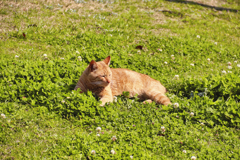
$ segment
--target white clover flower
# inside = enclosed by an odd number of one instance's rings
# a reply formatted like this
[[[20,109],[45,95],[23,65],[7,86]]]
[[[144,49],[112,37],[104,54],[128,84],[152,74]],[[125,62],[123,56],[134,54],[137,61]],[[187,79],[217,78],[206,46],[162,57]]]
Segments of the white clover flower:
[[[18,58],[20,56],[16,55],[15,54],[15,58]]]
[[[11,121],[12,120],[8,119],[7,122],[10,123]]]
[[[194,156],[191,157],[192,160],[196,160],[197,158]]]
[[[158,51],[162,52],[162,49],[158,49]]]
[[[197,35],[197,38],[200,38],[200,35]]]
[[[70,99],[70,97],[67,97],[67,99]]]
[[[206,124],[202,123],[200,124],[203,126]]]
[[[187,151],[185,150],[183,150],[183,153],[187,153]]]
[[[62,100],[61,103],[65,103],[65,100]]]
[[[63,60],[65,59],[63,58],[59,58]]]
[[[47,57],[47,54],[43,54],[44,57]]]
[[[176,117],[177,118],[179,118],[178,114]]]
[[[224,70],[221,72],[224,74],[228,73]]]
[[[97,127],[96,129],[99,133],[101,131],[101,127]]]
[[[179,79],[179,75],[175,75],[174,78],[175,79]]]
[[[164,64],[168,64],[165,60]]]
[[[98,137],[100,137],[100,134],[97,134]]]
[[[113,150],[111,150],[111,154],[115,154],[117,153]]]
[[[232,69],[232,66],[228,66],[228,69]]]
[[[179,106],[179,104],[177,103],[175,103],[173,104],[174,108],[178,108]]]
[[[219,43],[216,42],[213,44],[217,45]]]
[[[77,54],[80,54],[79,51],[76,51]]]
[[[237,67],[240,67],[240,64],[237,64]]]
[[[171,57],[174,57],[174,55],[171,55]]]
[[[96,152],[97,151],[93,150],[92,149],[91,154],[96,154]]]
[[[82,61],[82,57],[80,56],[78,56],[78,60],[81,61]]]
[[[161,129],[162,132],[165,132],[166,130],[164,126],[162,126]]]
[[[115,95],[113,98],[114,103],[115,102],[117,102],[117,97]]]
[[[209,58],[206,60],[210,62],[210,58]]]
[[[232,73],[232,71],[228,71],[228,73]]]
[[[133,156],[131,154],[130,159],[133,159]]]
[[[189,65],[194,66],[194,64],[192,63]]]
[[[1,116],[1,117],[5,119],[6,117],[6,115],[2,113]]]
[[[234,61],[234,63],[237,63],[237,61]]]
[[[230,62],[226,63],[230,66],[233,64]]]
[[[190,116],[194,116],[194,113],[192,112],[191,111]]]
[[[110,139],[113,141],[116,141],[117,140],[116,136],[114,136]]]

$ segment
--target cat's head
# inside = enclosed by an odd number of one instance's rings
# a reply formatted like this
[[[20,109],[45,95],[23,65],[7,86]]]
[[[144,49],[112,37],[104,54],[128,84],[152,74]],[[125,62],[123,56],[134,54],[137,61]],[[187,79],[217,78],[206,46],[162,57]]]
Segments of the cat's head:
[[[99,86],[106,86],[110,84],[112,80],[112,73],[109,66],[110,64],[110,56],[107,57],[107,58],[102,61],[96,62],[93,59],[90,63],[88,67],[88,79],[91,84]]]

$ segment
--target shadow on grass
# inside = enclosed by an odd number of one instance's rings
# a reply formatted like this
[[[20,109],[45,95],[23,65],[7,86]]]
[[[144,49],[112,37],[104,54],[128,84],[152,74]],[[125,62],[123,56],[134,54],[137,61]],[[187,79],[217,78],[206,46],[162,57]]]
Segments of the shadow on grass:
[[[229,8],[219,7],[209,5],[197,2],[182,0],[164,0],[166,1],[178,3],[182,3],[194,5],[198,5],[208,8],[215,9],[219,11],[228,11],[237,13],[238,11],[239,10]]]

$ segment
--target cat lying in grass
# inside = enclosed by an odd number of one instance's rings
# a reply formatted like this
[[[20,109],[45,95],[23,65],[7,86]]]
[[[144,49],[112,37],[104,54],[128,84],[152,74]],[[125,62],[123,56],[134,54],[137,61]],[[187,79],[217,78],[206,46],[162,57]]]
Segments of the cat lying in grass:
[[[131,98],[132,97],[137,94],[140,100],[145,100],[150,103],[151,103],[153,99],[156,103],[166,105],[171,104],[169,98],[165,94],[167,89],[158,81],[153,79],[147,75],[135,72],[127,69],[123,69],[119,68],[115,69],[109,67],[110,63],[110,56],[100,62],[96,62],[92,60],[89,65],[80,77],[75,88],[76,91],[79,87],[82,92],[92,91],[95,95],[99,97],[102,103],[101,106],[104,106],[108,102],[112,102],[114,96],[121,95],[124,91],[128,91]]]

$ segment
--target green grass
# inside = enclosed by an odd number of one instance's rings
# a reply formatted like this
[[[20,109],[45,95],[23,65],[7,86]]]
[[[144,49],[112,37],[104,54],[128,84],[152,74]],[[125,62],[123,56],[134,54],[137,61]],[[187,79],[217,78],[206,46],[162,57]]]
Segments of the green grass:
[[[240,38],[240,12],[220,11],[197,5],[171,2],[162,0],[124,1],[61,1],[57,2],[29,1],[2,1],[0,9],[1,18],[0,37],[0,113],[0,159],[130,159],[130,155],[135,159],[190,159],[193,155],[199,159],[239,159],[240,153],[240,112],[239,108],[240,92],[240,63],[239,58]],[[100,102],[91,93],[81,94],[73,90],[81,74],[92,59],[97,61],[102,60],[110,54],[112,58],[110,68],[127,68],[150,76],[160,81],[168,90],[168,95],[173,103],[178,103],[179,107],[150,104],[144,104],[135,98],[128,99],[126,94],[119,96],[117,101],[104,107],[99,107]],[[240,10],[240,6],[236,0],[223,1],[219,0],[216,6]],[[96,127],[101,127],[101,132],[96,131]],[[116,141],[111,140],[113,136],[117,137]],[[115,150],[116,154],[111,154],[111,150]],[[135,48],[142,45],[142,50]],[[160,128],[164,126],[165,132]],[[92,154],[93,149],[96,153]]]

